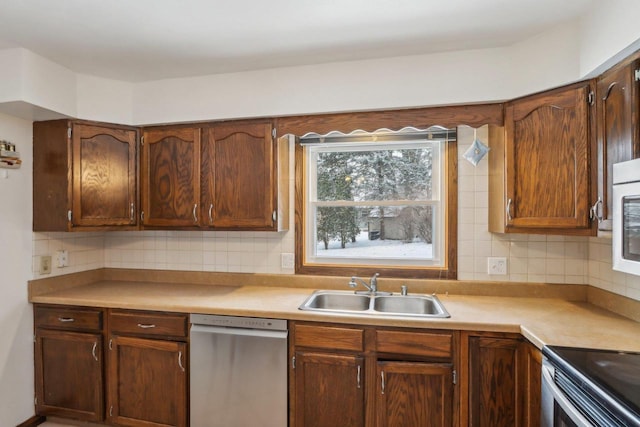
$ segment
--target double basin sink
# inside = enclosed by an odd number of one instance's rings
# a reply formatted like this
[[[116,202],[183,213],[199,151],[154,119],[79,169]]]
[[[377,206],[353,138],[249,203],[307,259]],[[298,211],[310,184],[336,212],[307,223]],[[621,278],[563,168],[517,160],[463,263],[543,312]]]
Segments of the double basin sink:
[[[314,292],[298,309],[303,310],[349,314],[406,316],[436,318],[446,318],[451,317],[438,298],[434,295],[402,295],[383,293],[361,293],[350,291],[322,291]]]

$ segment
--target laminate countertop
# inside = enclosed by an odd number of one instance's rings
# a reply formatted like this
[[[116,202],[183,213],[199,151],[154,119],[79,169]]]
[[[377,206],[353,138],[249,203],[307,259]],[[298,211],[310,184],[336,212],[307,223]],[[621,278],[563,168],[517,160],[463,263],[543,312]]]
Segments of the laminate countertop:
[[[30,293],[30,303],[40,303],[190,313],[216,314],[367,325],[437,329],[520,333],[540,349],[544,345],[556,345],[640,352],[640,323],[589,303],[558,298],[460,295],[443,293],[437,295],[452,317],[443,319],[380,315],[353,315],[302,311],[297,309],[314,290],[306,288],[267,286],[233,286],[205,284],[164,283],[118,280],[98,280],[94,282],[76,286]]]

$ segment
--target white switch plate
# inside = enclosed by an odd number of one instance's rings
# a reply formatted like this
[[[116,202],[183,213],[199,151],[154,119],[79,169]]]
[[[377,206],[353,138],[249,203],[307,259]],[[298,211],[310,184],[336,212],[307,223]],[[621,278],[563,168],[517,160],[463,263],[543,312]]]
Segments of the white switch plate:
[[[507,258],[503,257],[489,257],[488,260],[488,271],[487,271],[489,275],[507,275]]]
[[[68,251],[66,250],[58,250],[60,251],[56,251],[56,255],[57,263],[58,268],[68,267],[69,263],[68,255]]]
[[[295,258],[293,253],[281,253],[281,268],[286,269],[293,269],[295,266]]]

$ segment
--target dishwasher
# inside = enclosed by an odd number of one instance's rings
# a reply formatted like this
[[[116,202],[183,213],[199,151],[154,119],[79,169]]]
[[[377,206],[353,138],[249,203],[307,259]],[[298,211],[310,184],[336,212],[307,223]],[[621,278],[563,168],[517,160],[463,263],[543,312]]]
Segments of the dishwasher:
[[[198,314],[190,314],[190,427],[287,427],[287,320]]]

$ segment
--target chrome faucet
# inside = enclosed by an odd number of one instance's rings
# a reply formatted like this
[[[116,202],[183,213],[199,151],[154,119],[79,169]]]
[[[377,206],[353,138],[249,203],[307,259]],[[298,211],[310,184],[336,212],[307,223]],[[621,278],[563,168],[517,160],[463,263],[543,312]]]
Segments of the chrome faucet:
[[[357,288],[358,282],[362,284],[368,291],[368,293],[374,294],[378,292],[377,285],[377,279],[380,273],[375,273],[371,278],[369,283],[362,279],[356,276],[352,276],[349,285],[352,288]]]

